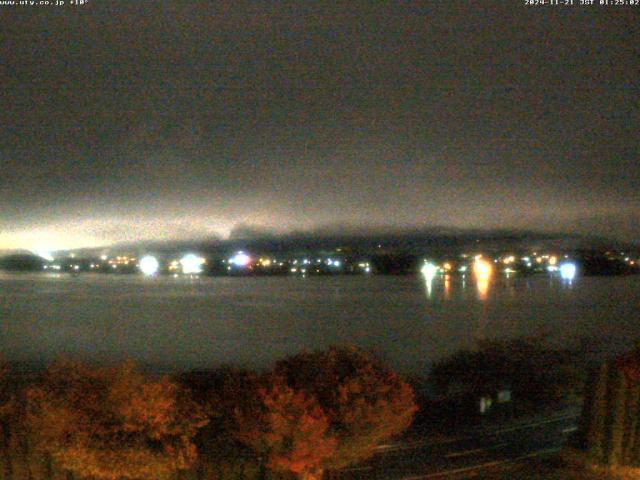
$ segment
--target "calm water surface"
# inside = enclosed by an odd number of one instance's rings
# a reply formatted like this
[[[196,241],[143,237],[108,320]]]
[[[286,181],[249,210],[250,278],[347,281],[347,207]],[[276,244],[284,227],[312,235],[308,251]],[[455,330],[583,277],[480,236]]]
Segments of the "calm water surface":
[[[46,361],[65,354],[112,360],[130,357],[156,366],[175,368],[202,368],[226,362],[260,368],[288,354],[338,343],[352,343],[377,350],[395,367],[406,373],[425,371],[431,362],[472,343],[475,339],[546,333],[556,343],[561,345],[581,336],[591,338],[594,350],[621,351],[640,339],[640,276],[608,278],[592,277],[577,278],[570,284],[550,277],[496,277],[486,284],[478,284],[470,277],[437,278],[428,286],[421,276],[394,277],[374,276],[363,277],[259,278],[143,278],[138,276],[17,274],[0,273],[0,352],[7,358],[23,361]]]

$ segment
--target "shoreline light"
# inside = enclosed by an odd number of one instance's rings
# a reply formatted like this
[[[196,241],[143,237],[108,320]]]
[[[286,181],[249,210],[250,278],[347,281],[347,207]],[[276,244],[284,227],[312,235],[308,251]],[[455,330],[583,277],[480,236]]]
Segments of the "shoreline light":
[[[480,258],[477,258],[474,263],[473,268],[474,273],[478,278],[482,279],[486,279],[490,277],[493,271],[493,267],[491,263]]]
[[[559,268],[561,277],[564,280],[570,281],[574,279],[576,275],[577,268],[574,263],[566,262],[568,263],[562,263]]]
[[[438,267],[435,265],[429,262],[425,262],[425,263],[421,269],[421,273],[426,277],[424,278],[430,279],[434,278],[438,271]]]
[[[202,266],[205,262],[204,258],[198,256],[194,254],[188,254],[183,256],[180,262],[182,269],[183,274],[200,274],[203,270]]]
[[[146,255],[140,259],[139,266],[140,271],[146,276],[150,276],[154,275],[158,272],[159,268],[159,262],[154,256],[150,255]]]
[[[239,267],[245,267],[251,262],[251,258],[245,253],[242,251],[240,251],[235,254],[228,262]]]
[[[427,293],[427,297],[431,298],[433,291],[433,281],[438,272],[439,268],[435,265],[429,262],[425,262],[421,270],[421,272],[424,277],[426,288]]]

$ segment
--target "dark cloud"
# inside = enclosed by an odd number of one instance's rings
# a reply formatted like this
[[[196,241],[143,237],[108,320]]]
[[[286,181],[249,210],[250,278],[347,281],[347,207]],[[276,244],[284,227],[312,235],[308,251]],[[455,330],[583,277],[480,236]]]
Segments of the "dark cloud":
[[[0,139],[0,248],[48,236],[63,246],[114,242],[121,239],[228,234],[237,224],[278,231],[338,223],[359,227],[447,225],[457,227],[590,229],[588,218],[610,218],[611,235],[639,236],[638,224],[626,219],[640,211],[638,118],[639,10],[631,8],[527,8],[519,2],[501,3],[401,2],[378,7],[368,2],[111,2],[74,9],[2,9],[1,76],[4,98]]]

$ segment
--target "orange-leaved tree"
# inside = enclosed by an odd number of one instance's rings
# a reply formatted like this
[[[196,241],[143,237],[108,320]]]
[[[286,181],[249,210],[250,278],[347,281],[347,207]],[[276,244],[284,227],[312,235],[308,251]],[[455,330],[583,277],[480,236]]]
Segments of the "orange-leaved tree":
[[[377,446],[387,439],[399,434],[411,425],[417,408],[413,389],[372,353],[351,346],[343,347],[332,347],[327,350],[313,353],[301,353],[277,363],[275,374],[286,379],[287,384],[316,398],[329,419],[331,432],[337,437],[336,453],[323,465],[328,469],[341,468],[372,456]]]
[[[146,480],[166,478],[178,470],[188,468],[194,461],[197,455],[193,439],[199,429],[207,423],[206,417],[180,387],[166,377],[154,379],[146,378],[129,362],[113,367],[93,368],[81,363],[65,360],[50,366],[40,383],[27,391],[27,418],[29,427],[39,447],[49,453],[58,465],[80,476],[100,480],[135,479]]]
[[[257,409],[244,410],[239,408],[235,411],[239,427],[236,438],[252,448],[259,454],[265,457],[267,466],[272,470],[290,472],[303,479],[316,479],[321,477],[324,463],[335,454],[336,438],[329,430],[329,419],[314,397],[290,387],[280,379],[272,376],[263,379],[264,385],[255,390],[260,403]]]
[[[240,421],[239,438],[260,452],[268,451],[270,467],[293,472],[300,478],[321,478],[323,470],[340,468],[371,457],[378,445],[387,439],[404,431],[411,423],[417,409],[412,388],[373,355],[354,347],[333,347],[325,351],[295,355],[277,363],[273,372],[268,377],[268,386],[259,390],[262,407],[262,415],[252,415],[258,425]],[[253,418],[245,413],[243,418]]]

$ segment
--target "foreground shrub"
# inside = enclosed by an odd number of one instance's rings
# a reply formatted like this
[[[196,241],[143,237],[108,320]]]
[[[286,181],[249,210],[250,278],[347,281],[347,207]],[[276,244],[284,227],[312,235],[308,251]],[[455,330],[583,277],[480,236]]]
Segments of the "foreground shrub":
[[[404,431],[411,424],[416,408],[412,389],[373,355],[354,348],[334,348],[325,351],[299,354],[277,363],[273,372],[263,379],[263,385],[258,389],[260,405],[256,412],[239,411],[236,416],[239,420],[238,438],[268,458],[268,465],[275,470],[289,471],[304,479],[321,478],[323,470],[341,468],[372,456],[377,446],[387,439]]]
[[[92,368],[79,363],[64,361],[50,367],[41,383],[27,390],[27,423],[39,447],[51,455],[55,463],[80,476],[103,480],[136,479],[165,479],[178,470],[186,469],[195,461],[197,454],[193,439],[199,429],[207,423],[205,416],[177,385],[165,377],[155,380],[146,379],[130,362],[111,368]]]
[[[572,398],[581,393],[584,377],[580,359],[570,350],[559,350],[549,347],[543,338],[524,337],[511,340],[480,341],[476,347],[458,352],[434,365],[430,375],[430,380],[437,394],[444,397],[459,394],[472,394],[476,396],[494,396],[501,388],[510,388],[515,402],[532,408],[556,403],[565,399]]]

